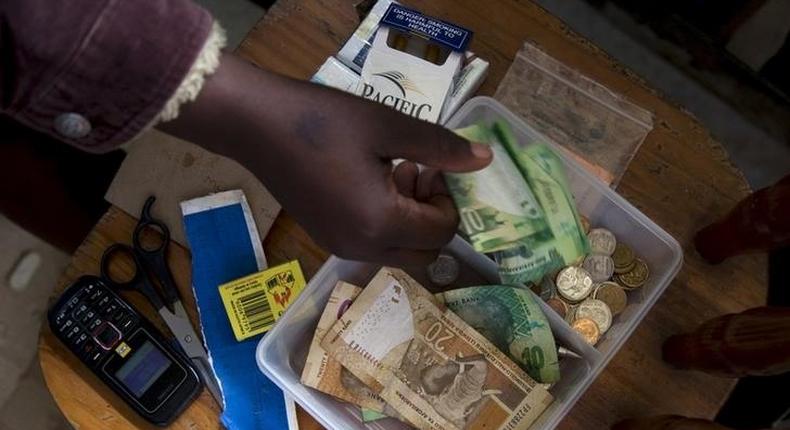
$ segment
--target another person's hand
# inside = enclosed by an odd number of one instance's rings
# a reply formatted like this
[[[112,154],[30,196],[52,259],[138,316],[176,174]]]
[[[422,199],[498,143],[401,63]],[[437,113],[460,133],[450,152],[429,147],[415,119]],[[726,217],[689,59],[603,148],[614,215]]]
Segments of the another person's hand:
[[[427,264],[436,256],[438,249],[451,239],[457,228],[458,216],[439,171],[463,172],[484,168],[493,156],[487,146],[468,142],[444,128],[406,116],[389,108],[339,91],[261,71],[226,54],[219,71],[208,81],[196,103],[187,106],[181,118],[163,128],[239,161],[259,177],[282,205],[321,244],[340,257],[394,264]],[[392,159],[408,159],[393,170]],[[419,173],[415,162],[430,167]]]

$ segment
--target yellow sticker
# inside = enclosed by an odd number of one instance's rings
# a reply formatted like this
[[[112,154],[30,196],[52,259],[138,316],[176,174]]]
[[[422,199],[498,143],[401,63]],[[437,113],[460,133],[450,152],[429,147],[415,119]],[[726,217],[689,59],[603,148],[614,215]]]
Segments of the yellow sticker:
[[[306,284],[299,264],[297,260],[293,261],[235,280],[219,286],[219,291],[235,337],[239,341],[263,333],[271,329],[290,304],[297,298]]]
[[[127,356],[130,351],[131,353],[131,348],[129,345],[122,341],[115,349],[115,351],[119,356],[123,358]]]

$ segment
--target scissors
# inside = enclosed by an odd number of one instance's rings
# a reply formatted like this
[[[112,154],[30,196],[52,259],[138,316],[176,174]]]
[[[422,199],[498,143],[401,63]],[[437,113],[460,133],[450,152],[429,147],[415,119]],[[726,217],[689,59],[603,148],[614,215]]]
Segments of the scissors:
[[[166,260],[166,254],[170,239],[170,232],[165,224],[151,216],[150,211],[155,199],[152,195],[145,202],[140,219],[133,232],[133,246],[120,243],[116,243],[107,248],[102,256],[100,270],[102,279],[114,289],[136,291],[142,294],[158,312],[177,340],[182,350],[196,367],[209,391],[218,403],[222,405],[222,396],[207,357],[207,353],[193,327],[180,299],[177,288]],[[113,277],[109,269],[112,258],[119,254],[124,254],[133,261],[134,273],[130,280],[119,280]],[[146,229],[159,230],[160,238],[156,244],[143,238]],[[152,235],[146,235],[146,239],[150,239]],[[159,288],[154,284],[158,282]]]

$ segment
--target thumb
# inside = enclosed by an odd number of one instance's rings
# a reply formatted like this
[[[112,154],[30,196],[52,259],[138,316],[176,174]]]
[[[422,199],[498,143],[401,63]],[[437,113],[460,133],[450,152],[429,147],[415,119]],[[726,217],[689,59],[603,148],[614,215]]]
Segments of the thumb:
[[[445,171],[454,172],[467,172],[481,169],[491,162],[493,154],[489,146],[483,143],[471,142],[440,126],[422,121],[417,125],[401,131],[398,135],[385,144],[381,155],[388,158],[402,158]]]

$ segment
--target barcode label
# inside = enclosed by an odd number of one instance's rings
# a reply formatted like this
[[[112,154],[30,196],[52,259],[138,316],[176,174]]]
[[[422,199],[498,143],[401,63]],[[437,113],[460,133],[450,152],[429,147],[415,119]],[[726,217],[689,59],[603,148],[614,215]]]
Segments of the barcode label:
[[[227,283],[220,286],[219,291],[235,337],[239,341],[265,332],[271,329],[290,304],[299,294],[305,286],[305,281],[297,260]]]
[[[239,299],[238,304],[242,315],[243,323],[248,332],[256,331],[274,323],[274,317],[271,311],[266,295],[264,291],[260,291],[249,295]]]

